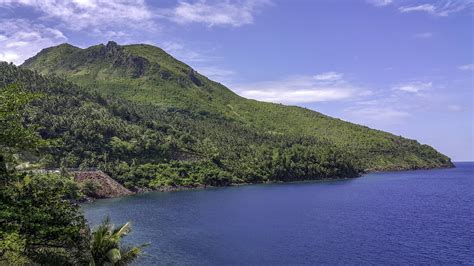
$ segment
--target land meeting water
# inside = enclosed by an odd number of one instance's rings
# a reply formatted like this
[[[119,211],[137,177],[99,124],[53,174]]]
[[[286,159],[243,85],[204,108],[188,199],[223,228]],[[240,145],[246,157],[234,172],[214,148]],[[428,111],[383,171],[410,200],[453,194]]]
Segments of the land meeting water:
[[[137,265],[175,264],[200,265],[259,264],[263,265],[314,264],[474,264],[474,163],[456,163],[457,168],[377,173],[350,180],[253,185],[175,192],[156,192],[115,199],[100,200],[82,207],[91,226],[100,222],[108,214],[116,225],[131,220],[134,232],[125,238],[126,243],[138,244],[150,242],[145,256],[138,260]]]

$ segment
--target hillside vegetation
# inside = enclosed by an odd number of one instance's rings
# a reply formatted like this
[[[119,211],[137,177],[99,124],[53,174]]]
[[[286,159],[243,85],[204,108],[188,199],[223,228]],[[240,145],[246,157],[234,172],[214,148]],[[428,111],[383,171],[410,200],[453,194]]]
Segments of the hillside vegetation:
[[[83,49],[66,44],[46,49],[24,63],[23,67],[35,70],[43,74],[55,74],[66,78],[90,90],[96,91],[102,95],[113,95],[139,103],[144,103],[169,109],[187,110],[194,113],[215,115],[238,122],[256,130],[273,134],[307,136],[327,140],[341,148],[359,153],[366,169],[372,170],[398,169],[432,167],[430,160],[439,156],[442,161],[433,164],[445,163],[446,158],[430,147],[422,145],[415,141],[329,117],[317,112],[298,107],[254,101],[240,97],[224,86],[212,81],[201,75],[185,64],[175,59],[158,47],[140,44],[120,46],[110,41],[107,45],[98,45]]]
[[[44,167],[98,167],[130,188],[173,186],[224,185],[239,183],[349,177],[357,176],[360,171],[352,156],[340,150],[329,142],[307,137],[273,135],[259,132],[240,123],[218,117],[193,113],[183,110],[167,110],[148,105],[139,105],[128,101],[110,98],[107,99],[96,93],[90,93],[67,81],[54,77],[46,77],[2,62],[0,68],[5,84],[13,83],[20,84],[26,90],[43,95],[30,103],[24,113],[24,123],[31,128],[35,128],[42,138],[49,141],[50,145],[40,149],[37,161]],[[31,159],[34,155],[22,156]]]
[[[97,229],[91,231],[78,205],[72,202],[81,198],[83,190],[67,172],[56,173],[31,173],[16,171],[15,166],[15,160],[18,154],[24,154],[28,151],[32,152],[48,146],[48,141],[41,138],[31,125],[27,125],[23,113],[28,104],[36,99],[41,98],[43,93],[31,93],[13,84],[0,88],[0,265],[128,265],[141,255],[143,246],[126,246],[121,243],[121,239],[131,230],[129,222],[115,230],[113,226],[107,218]],[[2,62],[2,70],[6,70],[5,74],[15,74],[15,71],[8,71]]]
[[[28,105],[24,115],[24,123],[35,128],[42,138],[54,144],[42,149],[38,155],[23,155],[45,166],[86,167],[98,167],[130,188],[174,186],[225,185],[233,183],[244,183],[354,177],[364,171],[412,169],[452,166],[450,159],[428,146],[405,138],[343,121],[306,109],[245,99],[218,83],[211,81],[158,48],[148,45],[133,45],[120,46],[110,41],[107,45],[98,45],[83,49],[66,44],[45,49],[19,68],[5,63],[0,64],[0,87],[14,83],[19,84],[26,90],[44,95]]]

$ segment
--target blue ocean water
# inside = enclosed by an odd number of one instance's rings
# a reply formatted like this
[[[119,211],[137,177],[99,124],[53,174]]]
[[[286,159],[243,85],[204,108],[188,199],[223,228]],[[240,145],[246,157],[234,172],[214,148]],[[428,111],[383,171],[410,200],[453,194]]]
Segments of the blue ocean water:
[[[157,192],[116,199],[101,200],[83,206],[86,217],[92,225],[100,222],[106,214],[117,224],[131,220],[135,231],[125,239],[127,243],[151,243],[146,249],[147,254],[138,261],[137,265],[197,265],[257,264],[262,265],[317,264],[474,264],[474,163],[456,163],[457,168],[377,173],[350,180],[256,185],[175,192]]]

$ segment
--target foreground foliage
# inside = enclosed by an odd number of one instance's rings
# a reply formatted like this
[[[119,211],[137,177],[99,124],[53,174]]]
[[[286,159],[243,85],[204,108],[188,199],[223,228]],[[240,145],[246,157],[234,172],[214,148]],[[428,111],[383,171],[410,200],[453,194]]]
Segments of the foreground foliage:
[[[20,113],[28,102],[35,99],[37,95],[29,93],[15,86],[10,86],[0,90],[0,123],[2,131],[0,135],[0,206],[0,265],[103,265],[107,264],[101,260],[96,261],[92,254],[98,254],[96,241],[91,241],[91,236],[87,225],[78,205],[70,202],[80,194],[78,185],[69,177],[56,174],[32,174],[20,173],[15,170],[15,160],[8,161],[4,158],[14,158],[15,153],[35,150],[44,144],[36,133],[22,123],[22,117]],[[109,261],[109,265],[125,265],[141,254],[139,247],[132,247],[126,251],[122,251],[122,259],[115,261]],[[130,231],[128,223],[119,233],[114,233],[115,246],[119,247],[120,238]]]
[[[28,264],[59,265],[127,265],[137,258],[142,254],[142,246],[133,247],[121,246],[121,239],[131,231],[130,222],[115,229],[108,218],[91,233],[81,212],[78,205],[71,202],[70,191],[74,190],[75,182],[59,175],[45,174],[27,175],[15,174],[10,176],[10,181],[0,186],[0,234],[0,265],[5,264],[23,265]]]
[[[6,177],[8,172],[8,164],[11,163],[15,159],[11,155],[19,151],[30,150],[37,146],[41,143],[41,139],[35,131],[30,128],[25,127],[22,123],[21,115],[21,111],[27,103],[30,102],[39,95],[22,90],[16,84],[9,84],[8,86],[0,87],[0,168],[0,177]]]
[[[142,246],[129,247],[121,245],[121,239],[131,231],[131,226],[130,222],[124,224],[116,228],[111,223],[109,218],[106,218],[92,233],[91,249],[95,265],[128,265],[139,257],[142,253]]]
[[[16,264],[32,263],[65,265],[78,264],[87,264],[90,260],[90,256],[87,227],[78,206],[68,201],[65,196],[73,182],[56,175],[37,175],[33,176],[14,174],[7,183],[2,184],[0,188],[0,243],[0,260]]]

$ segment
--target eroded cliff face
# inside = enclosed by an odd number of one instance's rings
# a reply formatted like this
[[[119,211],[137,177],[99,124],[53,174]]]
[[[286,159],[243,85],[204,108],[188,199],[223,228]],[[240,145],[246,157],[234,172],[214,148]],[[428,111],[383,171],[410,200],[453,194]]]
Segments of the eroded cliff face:
[[[79,184],[84,185],[89,182],[97,188],[93,190],[89,196],[95,198],[111,198],[124,196],[134,194],[132,192],[113,179],[102,171],[74,171],[70,173],[74,176],[74,180]]]

